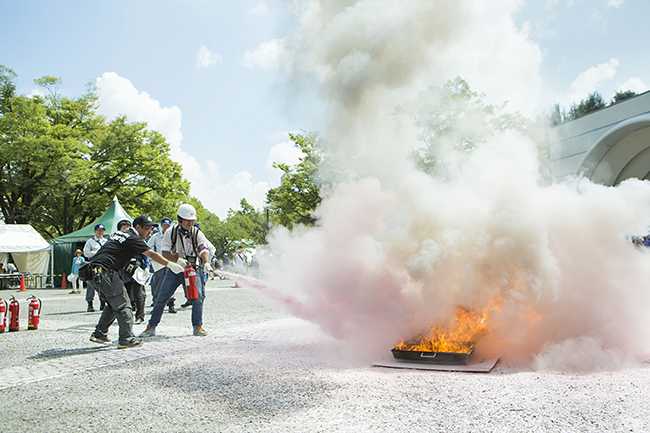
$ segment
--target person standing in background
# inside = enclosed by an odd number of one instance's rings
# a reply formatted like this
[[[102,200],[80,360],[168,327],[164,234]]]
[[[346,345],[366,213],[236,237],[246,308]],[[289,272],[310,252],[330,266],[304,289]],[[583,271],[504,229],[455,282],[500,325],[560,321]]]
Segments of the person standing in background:
[[[235,264],[235,273],[244,275],[246,274],[247,258],[243,251],[243,247],[239,246],[236,253],[234,258]],[[236,280],[234,288],[240,288]]]
[[[244,254],[242,246],[239,246],[235,255],[235,272],[241,274],[245,274],[246,272],[247,260],[248,260],[246,255]]]
[[[95,225],[94,231],[95,235],[86,241],[83,251],[83,255],[90,261],[107,241],[103,236],[105,232],[105,227],[102,223]],[[92,280],[87,280],[86,300],[88,304],[87,311],[91,313],[95,311],[93,304],[95,293],[98,287],[96,282]],[[100,299],[100,310],[103,310],[104,306],[104,301]]]
[[[151,283],[152,303],[151,307],[153,307],[159,292],[163,279],[164,279],[167,268],[154,262],[152,264],[154,272]],[[163,217],[160,225],[162,232],[157,233],[148,240],[148,244],[153,251],[161,254],[162,250],[162,245],[164,234],[171,226],[171,219],[167,217]],[[173,295],[167,304],[170,313],[176,313],[175,305],[175,298]]]
[[[83,250],[77,249],[75,253],[75,256],[72,261],[72,266],[70,274],[72,277],[71,281],[73,288],[70,294],[79,294],[82,292],[79,288],[79,281],[78,276],[79,272],[79,268],[81,264],[85,262],[83,255]]]

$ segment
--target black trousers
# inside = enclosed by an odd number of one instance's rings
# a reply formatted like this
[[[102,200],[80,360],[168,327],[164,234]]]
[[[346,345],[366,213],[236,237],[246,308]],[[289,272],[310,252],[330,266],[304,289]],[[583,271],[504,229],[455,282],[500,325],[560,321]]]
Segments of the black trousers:
[[[143,291],[144,287],[135,281],[126,282],[125,285],[129,294],[132,305],[135,311],[134,313],[136,319],[144,319],[144,314],[145,300]]]
[[[100,300],[104,301],[106,305],[101,315],[95,330],[95,334],[100,337],[107,339],[108,329],[117,318],[119,328],[119,341],[122,343],[129,342],[134,338],[133,327],[134,322],[132,308],[127,291],[118,272],[106,270],[102,270],[99,282],[98,288]]]

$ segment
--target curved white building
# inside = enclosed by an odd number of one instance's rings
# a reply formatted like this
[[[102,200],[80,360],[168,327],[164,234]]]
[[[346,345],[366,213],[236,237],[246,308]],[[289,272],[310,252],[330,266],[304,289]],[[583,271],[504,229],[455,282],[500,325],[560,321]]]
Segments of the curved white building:
[[[594,182],[609,186],[615,185],[629,178],[650,179],[650,91],[618,103],[552,129],[549,134],[548,167],[553,177],[559,180],[571,175],[586,176]]]

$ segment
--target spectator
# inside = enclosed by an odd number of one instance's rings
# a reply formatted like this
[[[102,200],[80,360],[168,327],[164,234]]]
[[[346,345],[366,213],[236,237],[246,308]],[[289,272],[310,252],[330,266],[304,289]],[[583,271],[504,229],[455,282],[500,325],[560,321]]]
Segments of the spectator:
[[[243,247],[239,246],[235,255],[235,273],[240,274],[246,274],[247,258],[243,251]],[[238,282],[236,280],[234,288],[239,288]]]
[[[151,307],[153,307],[157,297],[167,269],[166,267],[161,266],[154,262],[153,267],[154,273],[151,282],[152,302]],[[165,216],[161,221],[162,232],[160,232],[152,236],[148,241],[148,245],[156,252],[160,254],[162,253],[162,246],[164,234],[171,226],[171,219]],[[175,298],[173,295],[167,304],[170,313],[174,315],[177,311],[175,308]]]
[[[101,223],[94,226],[94,236],[86,241],[83,251],[83,255],[90,261],[106,242],[107,240],[103,237],[105,232],[105,226]],[[95,293],[97,286],[94,280],[87,280],[86,300],[88,304],[87,311],[91,313],[95,311],[93,304]],[[105,303],[100,299],[100,310],[103,310]]]
[[[0,277],[0,290],[2,290],[7,289],[8,285],[7,284],[7,277],[1,276]],[[4,267],[4,263],[0,263],[0,274],[5,274],[6,272],[5,268]]]
[[[72,261],[72,266],[71,271],[69,276],[69,280],[73,286],[73,290],[69,294],[80,294],[81,292],[79,285],[80,282],[78,276],[79,272],[79,268],[81,264],[85,262],[83,255],[83,250],[77,249],[75,253],[75,256]]]

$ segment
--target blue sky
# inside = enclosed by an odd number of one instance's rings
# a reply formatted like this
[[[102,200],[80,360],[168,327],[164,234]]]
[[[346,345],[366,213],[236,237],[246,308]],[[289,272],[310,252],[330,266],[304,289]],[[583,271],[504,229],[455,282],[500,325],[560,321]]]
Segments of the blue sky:
[[[25,95],[39,91],[32,80],[47,75],[63,78],[64,86],[59,93],[73,98],[81,94],[89,80],[100,86],[100,111],[110,118],[123,113],[133,120],[147,120],[152,127],[165,134],[172,147],[172,157],[183,165],[185,177],[192,181],[192,193],[221,218],[244,197],[261,209],[267,189],[279,183],[279,173],[270,168],[270,161],[295,162],[299,156],[288,140],[287,131],[323,130],[323,105],[317,98],[320,89],[309,80],[299,84],[289,79],[283,64],[288,57],[300,61],[300,53],[290,53],[290,43],[300,33],[301,15],[309,1],[238,0],[186,1],[27,1],[0,0],[1,40],[0,63],[18,73],[17,90]],[[481,5],[489,4],[474,52],[465,44],[465,63],[456,71],[449,65],[446,80],[461,74],[475,90],[486,93],[488,101],[510,100],[512,108],[532,116],[558,102],[567,106],[597,89],[608,101],[615,91],[623,87],[642,92],[650,81],[650,67],[645,44],[650,39],[645,19],[650,11],[650,2],[639,0],[485,0]],[[470,60],[490,52],[494,63],[488,69]],[[523,65],[515,78],[500,73],[514,64]],[[364,0],[359,2],[382,7],[399,0]],[[499,52],[509,59],[501,62]]]
[[[650,39],[650,30],[645,19],[650,11],[650,3],[642,0],[551,0],[547,1],[526,1],[518,14],[514,14],[516,24],[520,26],[529,25],[530,38],[542,48],[544,57],[541,67],[541,74],[548,92],[554,96],[556,101],[566,105],[577,101],[573,99],[572,85],[579,92],[598,90],[608,102],[615,92],[632,80],[627,88],[638,86],[634,90],[640,92],[649,89],[642,84],[650,84],[650,58],[646,53],[645,45]],[[588,78],[580,75],[601,65],[598,70],[593,70]]]

